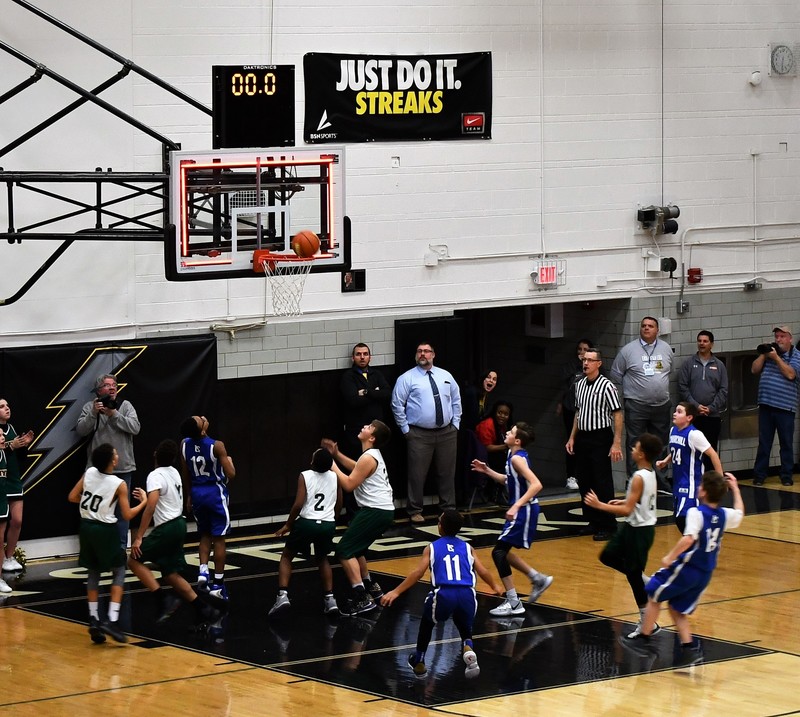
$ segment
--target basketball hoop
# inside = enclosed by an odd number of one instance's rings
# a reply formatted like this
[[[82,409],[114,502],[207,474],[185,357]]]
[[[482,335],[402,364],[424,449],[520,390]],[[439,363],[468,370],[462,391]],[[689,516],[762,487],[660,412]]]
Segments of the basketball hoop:
[[[273,312],[274,316],[297,316],[302,314],[300,303],[303,293],[306,278],[314,261],[314,258],[302,258],[291,252],[286,253],[272,252],[265,250],[255,250],[253,257],[253,270],[257,273],[264,273],[266,282],[270,289]]]

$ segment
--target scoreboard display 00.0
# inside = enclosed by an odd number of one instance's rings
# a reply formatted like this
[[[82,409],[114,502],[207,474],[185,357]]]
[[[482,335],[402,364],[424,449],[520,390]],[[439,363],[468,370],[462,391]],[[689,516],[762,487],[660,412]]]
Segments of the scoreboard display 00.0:
[[[213,149],[295,146],[295,67],[291,65],[237,65],[233,66],[213,66],[212,104],[213,112]]]

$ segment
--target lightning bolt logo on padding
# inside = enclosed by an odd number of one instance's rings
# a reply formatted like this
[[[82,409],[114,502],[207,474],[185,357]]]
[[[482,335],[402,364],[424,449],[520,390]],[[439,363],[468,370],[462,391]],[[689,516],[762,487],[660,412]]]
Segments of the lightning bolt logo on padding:
[[[327,114],[327,110],[324,110],[317,129],[317,132],[321,131],[321,130],[332,126],[332,123],[328,119]]]
[[[130,346],[128,347],[100,348],[94,349],[81,366],[49,403],[46,409],[57,411],[48,425],[37,436],[27,452],[33,461],[23,476],[23,486],[25,490],[32,488],[49,475],[80,448],[86,439],[78,435],[75,427],[84,405],[91,399],[96,380],[102,374],[119,374],[143,353],[147,346]],[[119,383],[118,387],[120,394],[126,384]]]

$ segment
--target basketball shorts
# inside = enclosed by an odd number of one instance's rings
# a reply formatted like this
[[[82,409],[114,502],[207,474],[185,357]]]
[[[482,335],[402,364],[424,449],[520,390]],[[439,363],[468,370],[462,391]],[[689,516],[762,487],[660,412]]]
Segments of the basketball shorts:
[[[636,527],[624,522],[613,535],[602,551],[602,555],[608,555],[623,561],[628,572],[645,572],[649,551],[653,543],[655,534],[655,526],[642,526]]]
[[[298,518],[293,525],[286,541],[286,548],[296,555],[311,557],[313,548],[313,555],[318,559],[325,557],[332,551],[336,525],[334,521],[322,521],[303,518]]]
[[[363,556],[374,541],[380,537],[392,525],[394,518],[394,511],[371,508],[359,508],[337,547],[336,552],[337,558],[346,559]]]
[[[198,531],[202,534],[206,534],[214,537],[227,536],[231,530],[229,506],[229,495],[226,487],[216,483],[207,485],[192,486],[191,492],[192,504],[192,510],[197,523]]]
[[[514,520],[506,521],[503,530],[498,538],[516,548],[529,548],[535,538],[540,507],[538,503],[523,507],[519,510]]]
[[[84,568],[101,572],[106,572],[125,564],[127,559],[126,553],[120,546],[118,523],[105,523],[97,521],[82,519],[80,524],[79,535],[80,550],[78,564]]]
[[[463,586],[449,586],[445,585],[430,591],[426,597],[423,608],[423,618],[439,624],[452,616],[455,623],[463,628],[467,628],[471,634],[477,606],[476,594],[474,588]]]
[[[181,572],[186,566],[184,555],[184,545],[186,534],[186,520],[181,516],[156,526],[143,540],[141,548],[142,552],[140,561],[156,565],[164,576]]]
[[[698,570],[692,565],[675,562],[670,567],[660,569],[651,577],[646,586],[646,592],[651,599],[660,602],[666,601],[670,607],[682,614],[688,615],[694,612],[702,594],[710,582],[711,573]]]

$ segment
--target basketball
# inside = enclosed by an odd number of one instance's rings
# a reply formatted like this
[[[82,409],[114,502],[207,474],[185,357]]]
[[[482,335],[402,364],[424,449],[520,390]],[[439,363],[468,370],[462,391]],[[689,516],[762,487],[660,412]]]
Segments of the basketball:
[[[291,243],[291,247],[296,254],[302,258],[309,258],[315,255],[320,250],[320,241],[317,235],[310,230],[303,230],[292,237]]]

